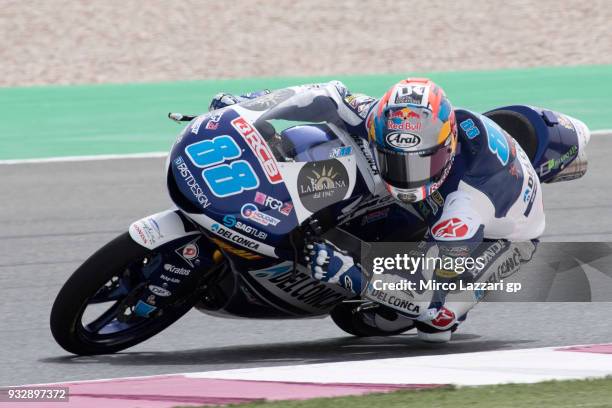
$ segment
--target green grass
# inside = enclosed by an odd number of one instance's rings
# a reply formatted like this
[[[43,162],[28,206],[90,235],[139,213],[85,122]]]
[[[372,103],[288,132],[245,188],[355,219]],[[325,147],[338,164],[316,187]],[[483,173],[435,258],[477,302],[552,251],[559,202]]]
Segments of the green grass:
[[[544,408],[585,407],[585,408],[612,407],[612,378],[594,380],[554,381],[531,384],[513,384],[489,386],[455,388],[447,387],[435,389],[411,391],[401,391],[385,394],[373,394],[357,397],[323,398],[299,401],[261,402],[233,406],[243,408],[374,408],[378,407],[391,408],[427,408],[431,407],[442,408],[482,408],[486,407],[503,408],[533,407]]]
[[[497,106],[512,104],[532,104],[563,112],[581,119],[592,129],[612,128],[612,65],[592,66],[518,69],[479,71],[294,78],[265,78],[125,84],[0,88],[0,160],[76,155],[167,151],[182,127],[165,118],[168,112],[199,113],[206,111],[213,95],[220,91],[239,93],[267,88],[274,89],[302,83],[327,81],[334,78],[342,80],[354,91],[380,96],[395,82],[409,75],[429,76],[443,86],[454,105],[482,112]]]

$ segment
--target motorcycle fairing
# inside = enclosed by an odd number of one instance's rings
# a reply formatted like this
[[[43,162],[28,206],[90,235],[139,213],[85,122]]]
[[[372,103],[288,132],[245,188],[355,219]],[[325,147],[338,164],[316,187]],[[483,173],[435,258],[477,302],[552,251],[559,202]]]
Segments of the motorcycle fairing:
[[[319,200],[314,196],[321,192],[307,190],[308,185],[305,186],[302,179],[308,180],[309,177],[316,177],[317,173],[323,177],[333,177],[337,173],[330,173],[338,169],[345,169],[348,175],[348,180],[339,180],[347,183],[347,188],[345,193],[340,197],[335,198],[335,201],[329,203],[329,205],[346,200],[351,197],[356,183],[356,159],[352,156],[345,156],[332,159],[328,159],[317,162],[320,172],[318,173],[316,168],[306,168],[312,166],[311,162],[279,163],[279,167],[285,180],[296,180],[297,182],[291,183],[287,183],[286,186],[292,199],[298,220],[300,224],[309,218],[316,212],[324,207],[320,205],[314,207],[306,208],[305,204],[306,196],[310,197],[314,201]]]
[[[590,132],[587,126],[580,120],[558,112],[536,107],[524,105],[512,105],[494,109],[483,114],[498,124],[519,142],[527,154],[541,181],[547,183],[578,178],[585,174],[587,164],[585,148],[590,138]]]
[[[271,247],[277,244],[298,224],[294,211],[283,213],[267,206],[259,204],[255,201],[257,193],[270,197],[284,205],[291,205],[291,198],[283,182],[272,183],[248,142],[236,129],[232,122],[240,117],[233,109],[224,109],[215,116],[209,114],[196,118],[185,130],[173,147],[168,166],[168,186],[171,197],[175,204],[203,227],[225,239],[234,238],[234,244],[271,256],[275,255]],[[222,183],[239,183],[246,172],[253,172],[247,176],[256,179],[256,183],[244,188],[240,186],[228,194],[221,194],[205,176],[210,168],[214,170],[220,168],[230,176],[214,176]],[[204,157],[220,145],[219,151],[223,153],[233,147],[227,144],[237,145],[238,155],[234,155],[229,158],[222,157],[219,161],[209,165],[202,165],[198,156]],[[199,143],[210,140],[210,144],[200,148]],[[236,161],[242,166],[241,170],[234,171]],[[257,246],[261,246],[262,251],[257,250]],[[200,153],[195,150],[202,149]]]
[[[330,127],[324,124],[292,127],[279,132],[267,121],[276,118],[271,113],[274,109],[260,111],[261,106],[246,103],[226,108],[197,117],[184,130],[175,143],[168,161],[168,187],[171,197],[177,206],[207,230],[232,244],[250,251],[272,257],[279,256],[274,248],[286,246],[288,234],[320,209],[350,198],[357,182],[356,158],[350,148],[343,150],[344,145]],[[254,172],[257,183],[229,194],[218,194],[206,178],[208,169],[226,166],[231,167],[235,161],[241,161]],[[256,155],[252,144],[240,131],[237,121],[250,131],[254,129],[258,140],[265,140],[267,151],[274,151],[273,163],[282,177],[282,182],[273,182],[265,172],[264,164]],[[300,141],[307,150],[287,155],[267,142],[278,136],[282,139]],[[198,156],[206,156],[215,144],[237,145],[228,157],[223,156],[220,160],[202,164]],[[285,114],[302,109],[294,104],[292,91],[277,100],[285,107],[279,111]],[[278,204],[271,208],[270,201],[290,208],[289,212],[278,212]],[[326,139],[321,143],[310,134],[315,130]],[[318,119],[303,116],[308,109],[301,111],[299,119]],[[224,152],[231,151],[232,147],[223,146]],[[197,152],[203,141],[207,146]],[[335,185],[341,185],[341,189],[334,189]]]
[[[298,266],[298,270],[294,274],[292,262],[285,261],[234,275],[233,280],[226,288],[228,302],[219,307],[212,310],[204,305],[199,306],[205,312],[212,315],[252,318],[288,318],[322,316],[326,315],[334,306],[346,299],[355,296],[339,286],[322,282],[312,278],[309,272],[302,266]]]

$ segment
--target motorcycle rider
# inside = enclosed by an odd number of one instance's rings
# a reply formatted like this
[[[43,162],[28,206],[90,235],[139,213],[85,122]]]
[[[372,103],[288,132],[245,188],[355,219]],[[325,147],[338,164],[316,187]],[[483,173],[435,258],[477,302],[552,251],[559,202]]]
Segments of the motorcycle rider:
[[[429,79],[411,78],[396,83],[379,99],[352,93],[339,81],[317,85],[318,91],[335,101],[338,114],[351,134],[368,141],[381,179],[387,192],[403,206],[413,206],[421,215],[429,228],[418,250],[425,252],[435,244],[441,257],[456,257],[489,253],[486,268],[472,271],[469,277],[480,281],[499,279],[495,274],[507,256],[518,256],[521,262],[529,261],[535,249],[533,242],[544,232],[545,220],[540,183],[532,164],[517,142],[488,117],[466,110],[453,108],[443,89]],[[352,256],[328,241],[308,243],[306,258],[315,279],[338,284],[356,293],[392,308],[415,320],[419,337],[427,341],[443,342],[449,340],[452,332],[482,296],[434,292],[428,307],[417,312],[403,309],[387,302],[387,298],[367,284],[364,272]],[[210,104],[212,110],[268,93],[264,91],[242,97],[219,93]],[[437,279],[455,279],[459,272],[438,269],[432,272]]]

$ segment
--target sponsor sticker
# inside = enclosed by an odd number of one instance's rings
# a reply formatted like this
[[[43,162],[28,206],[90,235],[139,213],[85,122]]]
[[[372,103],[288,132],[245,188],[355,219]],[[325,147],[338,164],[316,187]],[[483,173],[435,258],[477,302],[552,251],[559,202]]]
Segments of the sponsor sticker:
[[[456,315],[450,310],[444,307],[442,307],[439,311],[435,319],[431,320],[432,325],[440,329],[444,329],[454,323]]]
[[[441,207],[445,206],[444,205],[444,199],[440,192],[437,190],[433,192],[430,197]]]
[[[270,225],[275,226],[281,221],[276,218],[258,210],[257,206],[251,203],[247,203],[241,207],[241,215],[245,218],[253,221],[262,225],[266,226]]]
[[[223,227],[219,224],[214,223],[211,227],[210,230],[214,233],[224,238],[229,241],[252,250],[257,250],[260,244],[241,235],[227,228]]]
[[[184,268],[178,267],[174,265],[170,264],[164,264],[163,268],[164,268],[165,271],[175,274],[185,276],[189,276],[191,272],[191,270]],[[188,244],[188,246],[183,249],[184,256],[185,256],[185,252],[197,254],[197,246],[196,246],[192,244]]]
[[[578,145],[572,145],[567,152],[557,159],[552,159],[542,164],[538,169],[539,175],[543,176],[549,173],[554,170],[559,169],[564,169],[566,165],[570,163],[577,155],[578,151]]]
[[[206,125],[206,129],[209,130],[217,130],[219,125],[219,122],[224,112],[219,112],[211,115],[209,120]]]
[[[325,160],[326,161],[310,162],[306,163],[300,170],[297,181],[298,187],[298,191],[301,201],[305,208],[312,212],[315,212],[343,199],[348,191],[349,185],[349,180],[347,171],[340,161],[335,159]]]
[[[386,218],[387,217],[390,210],[390,207],[386,207],[378,210],[376,210],[366,215],[362,218],[361,225],[364,226],[373,222],[375,222]]]
[[[421,144],[421,140],[419,136],[414,134],[408,133],[396,133],[398,132],[388,134],[385,139],[387,144],[398,149],[404,150],[416,147]]]
[[[449,219],[438,222],[432,229],[432,235],[436,238],[461,238],[466,236],[468,232],[469,228],[465,222],[458,218],[454,217],[454,218]]]
[[[293,204],[289,202],[284,202],[273,197],[257,191],[254,198],[254,202],[261,205],[275,210],[287,217],[291,212],[293,208]]]
[[[242,222],[237,220],[235,216],[231,215],[225,215],[223,218],[223,223],[225,227],[231,228],[235,228],[243,231],[248,234],[253,236],[259,239],[266,239],[268,234]]]
[[[201,115],[196,118],[191,126],[191,133],[196,134],[198,134],[200,128],[202,124],[208,117],[208,115]]]
[[[151,292],[157,296],[163,297],[167,297],[171,295],[171,292],[166,289],[163,288],[155,285],[149,285],[148,287]]]
[[[374,176],[379,174],[379,172],[374,159],[371,151],[367,142],[363,139],[357,136],[352,136],[353,141],[357,144],[359,148],[366,160],[370,169],[370,173]]]
[[[406,86],[401,86],[397,91],[395,99],[395,104],[408,103],[422,105],[424,95],[427,87],[420,85],[408,85]]]
[[[183,248],[182,255],[187,259],[193,259],[197,256],[198,252],[198,247],[194,244],[188,244],[187,246]]]
[[[205,194],[198,182],[197,182],[181,155],[174,160],[174,164],[184,182],[189,187],[190,191],[197,201],[202,207],[204,209],[211,205],[208,198]]]
[[[157,222],[152,218],[141,220],[133,224],[133,227],[136,232],[144,245],[154,245],[159,239],[163,238],[161,231]]]
[[[242,117],[239,117],[231,121],[232,125],[243,138],[249,146],[258,160],[266,176],[270,183],[275,184],[282,182],[282,176],[274,157],[266,142],[256,129]]]
[[[199,238],[199,236],[190,242],[176,249],[175,253],[181,257],[189,266],[194,267],[193,261],[198,257],[199,252],[199,248],[196,243]]]
[[[408,108],[402,108],[402,109],[390,112],[387,122],[387,128],[391,130],[405,131],[414,132],[418,132],[422,129],[421,116],[420,114]]]
[[[134,229],[137,233],[143,244],[147,245],[149,242],[142,228],[138,226],[139,225],[135,223],[133,226],[134,226]]]
[[[249,271],[250,276],[255,278],[259,284],[269,291],[283,300],[301,309],[309,310],[313,312],[320,312],[328,310],[343,300],[349,293],[338,285],[326,284],[315,279],[307,273],[299,269],[294,273],[292,264],[286,263],[256,271]]]
[[[180,279],[167,276],[168,275],[161,274],[160,276],[160,280],[161,279],[168,282],[177,284],[181,282],[181,280]]]
[[[382,303],[391,307],[402,311],[407,314],[414,316],[418,316],[420,313],[420,306],[414,302],[410,297],[415,297],[410,293],[406,293],[403,291],[394,291],[397,293],[378,290],[374,289],[371,283],[368,287],[367,297],[377,302]]]
[[[352,154],[352,147],[350,146],[345,146],[341,147],[333,148],[330,153],[329,157],[332,158],[342,157],[347,156]]]
[[[351,95],[345,98],[345,101],[352,110],[363,119],[365,118],[369,109],[374,101],[374,99],[368,96],[361,94],[357,94],[355,95]]]

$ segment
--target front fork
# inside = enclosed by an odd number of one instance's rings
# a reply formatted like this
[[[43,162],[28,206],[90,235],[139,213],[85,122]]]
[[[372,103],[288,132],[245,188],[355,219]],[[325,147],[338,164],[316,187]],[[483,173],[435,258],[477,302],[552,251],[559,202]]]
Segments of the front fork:
[[[177,209],[171,209],[148,216],[132,223],[128,229],[132,240],[152,251],[142,269],[142,274],[146,284],[135,303],[134,312],[137,316],[148,317],[151,313],[161,311],[163,307],[177,300],[186,297],[196,291],[200,285],[204,272],[214,270],[216,265],[220,263],[222,257],[216,246],[207,239],[193,222],[186,217]]]

